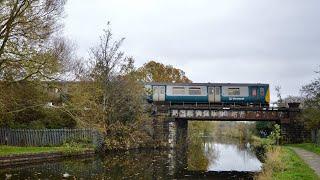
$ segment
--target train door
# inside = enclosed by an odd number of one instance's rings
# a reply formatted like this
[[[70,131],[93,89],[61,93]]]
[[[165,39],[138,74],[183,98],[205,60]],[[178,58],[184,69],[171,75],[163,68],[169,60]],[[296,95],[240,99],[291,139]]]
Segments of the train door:
[[[221,101],[221,94],[220,87],[217,87],[216,85],[215,90],[215,96],[214,94],[215,99],[215,103],[220,103]]]
[[[215,102],[214,87],[208,87],[208,99],[210,103],[214,103]]]
[[[153,86],[153,101],[165,101],[165,86]]]
[[[208,98],[210,103],[220,103],[221,101],[221,94],[220,87],[216,86],[217,87],[208,87]]]

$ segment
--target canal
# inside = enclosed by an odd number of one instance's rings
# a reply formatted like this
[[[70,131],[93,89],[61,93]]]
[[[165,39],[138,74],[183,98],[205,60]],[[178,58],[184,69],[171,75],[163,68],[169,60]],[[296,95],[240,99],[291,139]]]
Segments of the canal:
[[[213,179],[252,179],[255,173],[260,171],[262,165],[251,148],[249,142],[241,142],[235,138],[214,137],[209,135],[198,134],[192,136],[184,148],[177,148],[182,151],[176,149],[166,150],[133,151],[117,153],[109,153],[104,156],[98,156],[87,158],[76,158],[28,165],[4,169],[0,170],[0,179],[4,179],[9,176],[12,179],[60,179],[64,177],[71,179],[141,179]]]

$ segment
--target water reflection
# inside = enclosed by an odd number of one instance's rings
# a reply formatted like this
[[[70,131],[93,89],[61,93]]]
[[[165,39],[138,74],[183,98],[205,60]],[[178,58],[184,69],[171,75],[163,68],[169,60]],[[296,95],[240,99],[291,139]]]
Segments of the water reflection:
[[[245,171],[256,172],[261,170],[262,163],[258,160],[256,156],[250,148],[250,143],[246,142],[241,142],[236,139],[219,137],[203,136],[194,136],[190,138],[188,150],[188,170],[195,171]]]
[[[208,150],[216,149],[214,150],[218,152],[215,160],[210,162],[207,170],[210,171],[260,171],[261,169],[261,162],[247,149],[242,150],[237,148],[238,147],[237,145],[215,144],[214,143],[214,148]],[[212,145],[213,144],[208,144],[208,146]],[[211,158],[213,157],[209,157],[207,158]]]
[[[247,171],[259,171],[262,165],[249,148],[249,144],[245,143],[240,143],[236,140],[219,138],[194,136],[196,137],[191,137],[187,146],[180,146],[176,149],[157,151],[159,150],[145,151],[135,151],[119,153],[109,153],[104,157],[100,157],[67,159],[53,162],[41,163],[0,170],[0,179],[4,179],[9,176],[13,179],[62,179],[64,174],[70,175],[69,179],[77,178],[78,179],[172,179],[181,179],[208,178],[234,179],[243,178],[252,178],[252,174]],[[236,171],[246,171],[244,172],[234,172]]]

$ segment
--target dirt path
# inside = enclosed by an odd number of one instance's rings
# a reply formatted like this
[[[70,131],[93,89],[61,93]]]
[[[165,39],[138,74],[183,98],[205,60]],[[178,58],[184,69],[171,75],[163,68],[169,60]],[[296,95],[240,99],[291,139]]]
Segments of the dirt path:
[[[297,153],[300,157],[301,158],[314,170],[319,177],[320,177],[320,156],[312,152],[305,150],[301,148],[293,147],[289,147]]]

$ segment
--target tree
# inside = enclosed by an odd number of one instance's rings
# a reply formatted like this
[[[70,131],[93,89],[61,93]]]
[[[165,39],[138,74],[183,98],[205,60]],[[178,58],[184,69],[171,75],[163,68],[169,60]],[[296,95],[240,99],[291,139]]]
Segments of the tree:
[[[192,82],[191,80],[186,77],[184,71],[181,70],[170,65],[164,65],[164,64],[153,61],[148,61],[150,62],[146,63],[141,67],[137,70],[138,76],[140,81],[145,82],[164,82],[183,83],[188,83]]]
[[[281,94],[281,86],[277,86],[276,85],[275,90],[277,94],[278,99],[277,104],[278,106],[282,106],[283,104],[282,105],[283,101]]]
[[[136,146],[140,143],[144,143],[146,139],[151,139],[151,137],[144,128],[148,117],[144,113],[144,101],[143,97],[144,91],[143,84],[137,81],[137,73],[135,73],[134,60],[132,57],[128,57],[122,52],[120,48],[125,38],[114,40],[111,32],[110,23],[108,23],[108,28],[103,30],[103,33],[97,46],[91,48],[89,61],[76,63],[77,70],[76,71],[77,82],[70,85],[69,95],[70,99],[63,108],[75,117],[80,126],[87,126],[95,127],[104,132],[106,148],[127,148],[132,146]]]
[[[320,127],[320,110],[312,107],[310,107],[305,109],[304,108],[302,115],[303,120],[304,120],[306,125],[307,125],[308,128],[313,129],[319,129]]]
[[[50,100],[50,96],[46,88],[46,84],[45,80],[51,79],[62,73],[71,57],[73,50],[69,42],[56,35],[60,28],[59,21],[63,14],[65,0],[4,0],[0,2],[0,95],[0,120],[2,125],[23,125],[26,127],[33,122],[42,119],[50,120],[56,122],[56,117],[61,115],[60,112],[53,112],[53,110],[44,107]]]
[[[304,97],[304,103],[302,117],[305,122],[306,125],[311,129],[319,129],[320,127],[320,76],[319,76],[310,83],[302,87],[301,91]],[[319,70],[318,72],[317,70],[316,74],[320,74]]]
[[[56,68],[52,69],[48,67],[56,67],[54,53],[52,53],[52,47],[54,42],[51,38],[54,33],[58,30],[60,26],[58,22],[62,15],[65,2],[65,0],[5,0],[0,2],[1,3],[0,10],[0,80],[14,81],[46,76],[47,73],[51,74]]]
[[[113,41],[110,27],[106,28],[108,29],[104,29],[104,34],[100,38],[100,43],[95,47],[91,49],[91,59],[93,64],[92,69],[90,74],[94,82],[100,87],[102,95],[102,102],[103,122],[109,124],[114,120],[117,109],[112,108],[116,104],[121,100],[121,96],[125,89],[124,85],[121,80],[121,76],[128,71],[129,64],[132,63],[133,59],[124,57],[124,53],[121,51],[119,49],[124,39],[123,37],[119,40]],[[108,24],[109,27],[109,21]]]
[[[318,108],[319,110],[320,106],[320,76],[315,79],[309,84],[306,85],[302,87],[301,91],[305,99],[305,103],[306,107],[311,107]],[[320,75],[320,71],[317,71],[316,74]]]
[[[76,113],[80,116],[83,121],[90,122],[95,121],[94,123],[104,127],[104,130],[107,131],[111,125],[119,122],[123,124],[134,124],[141,116],[143,109],[143,85],[137,81],[134,65],[134,59],[131,57],[126,57],[124,53],[119,49],[125,38],[118,40],[113,40],[110,24],[108,22],[108,28],[103,30],[103,33],[97,46],[91,48],[91,56],[89,60],[89,64],[84,64],[78,63],[80,68],[78,77],[80,77],[79,81],[73,89],[74,90],[71,96],[71,104],[72,108],[78,110]]]
[[[42,82],[34,81],[21,81],[19,82],[13,82],[9,83],[3,82],[0,83],[0,127],[21,128],[63,128],[67,127],[71,128],[75,126],[75,120],[67,113],[59,110],[61,109],[48,106],[48,102],[55,98],[55,94],[50,94],[50,85]]]

